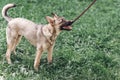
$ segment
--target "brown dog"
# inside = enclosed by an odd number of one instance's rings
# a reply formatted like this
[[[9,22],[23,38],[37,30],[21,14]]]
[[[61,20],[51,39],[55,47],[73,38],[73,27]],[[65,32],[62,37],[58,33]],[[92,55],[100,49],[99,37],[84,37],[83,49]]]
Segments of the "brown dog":
[[[46,16],[46,20],[48,21],[48,24],[44,25],[40,25],[36,24],[33,22],[29,20],[22,18],[14,18],[14,19],[8,16],[7,13],[8,9],[16,6],[13,4],[7,4],[7,5],[3,7],[2,14],[3,17],[8,21],[8,25],[6,31],[7,45],[6,58],[8,63],[11,64],[11,61],[10,56],[12,51],[15,51],[16,46],[20,40],[23,35],[31,44],[35,46],[37,51],[36,50],[36,55],[34,63],[34,68],[37,72],[38,71],[38,67],[40,62],[41,56],[43,51],[47,50],[48,52],[48,56],[47,58],[49,63],[53,62],[52,61],[52,53],[55,42],[56,39],[59,34],[62,30],[70,30],[73,28],[70,26],[65,26],[64,24],[69,21],[67,20],[66,20],[62,17],[58,17],[55,13],[53,17]]]

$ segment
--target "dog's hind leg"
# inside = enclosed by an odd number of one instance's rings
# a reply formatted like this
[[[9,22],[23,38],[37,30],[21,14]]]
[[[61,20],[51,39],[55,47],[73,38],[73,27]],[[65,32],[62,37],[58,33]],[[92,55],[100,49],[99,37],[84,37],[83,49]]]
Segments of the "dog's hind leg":
[[[7,44],[7,46],[6,57],[8,64],[11,64],[12,63],[10,58],[12,50],[13,44]]]
[[[13,50],[14,44],[16,40],[16,38],[18,35],[16,31],[9,29],[9,27],[7,27],[6,31],[7,45],[6,57],[8,64],[11,64],[12,63],[10,58],[11,54],[11,53]]]
[[[13,49],[12,50],[16,56],[16,51],[15,50],[17,45],[20,41],[22,36],[18,35],[14,43]]]

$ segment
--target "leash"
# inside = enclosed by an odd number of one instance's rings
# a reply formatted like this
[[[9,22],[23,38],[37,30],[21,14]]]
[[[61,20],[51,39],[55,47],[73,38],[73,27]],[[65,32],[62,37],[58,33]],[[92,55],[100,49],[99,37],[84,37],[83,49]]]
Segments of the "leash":
[[[74,19],[70,21],[69,21],[63,25],[66,26],[71,25],[76,21],[88,10],[96,1],[97,0],[93,0],[93,1],[82,13]]]
[[[94,0],[82,13],[71,22],[73,23],[77,20],[89,9],[96,1],[97,0]]]

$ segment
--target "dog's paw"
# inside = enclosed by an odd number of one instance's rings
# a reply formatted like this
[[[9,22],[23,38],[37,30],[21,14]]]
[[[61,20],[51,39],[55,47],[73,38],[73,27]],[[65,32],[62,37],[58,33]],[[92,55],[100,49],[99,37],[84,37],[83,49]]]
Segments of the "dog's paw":
[[[34,69],[37,73],[38,72],[38,68],[34,67]]]
[[[47,62],[49,63],[47,64],[52,64],[52,60]]]
[[[10,61],[8,61],[8,64],[11,65],[13,63]]]

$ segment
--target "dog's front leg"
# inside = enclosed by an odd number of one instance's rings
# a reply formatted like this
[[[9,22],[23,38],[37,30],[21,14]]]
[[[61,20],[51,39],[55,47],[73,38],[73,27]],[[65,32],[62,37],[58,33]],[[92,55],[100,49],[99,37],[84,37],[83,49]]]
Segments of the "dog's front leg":
[[[52,63],[52,54],[54,45],[53,45],[49,47],[48,50],[48,56],[47,57],[48,63]]]
[[[38,67],[40,63],[40,61],[42,54],[43,51],[42,46],[41,48],[37,48],[36,55],[34,63],[34,68],[37,72],[38,71]]]

